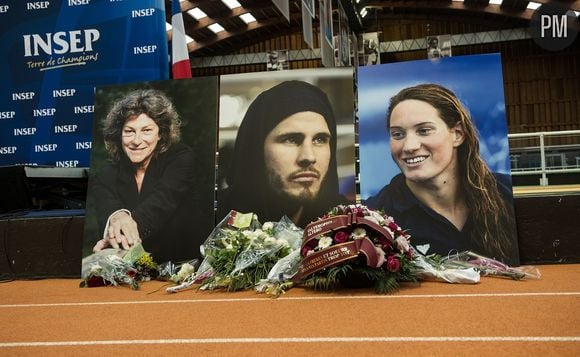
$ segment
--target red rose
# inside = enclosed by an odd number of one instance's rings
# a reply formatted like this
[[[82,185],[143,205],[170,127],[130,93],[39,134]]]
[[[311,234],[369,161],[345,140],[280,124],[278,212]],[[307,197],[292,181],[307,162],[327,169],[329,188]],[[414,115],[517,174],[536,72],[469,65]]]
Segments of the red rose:
[[[398,258],[394,256],[389,256],[387,259],[387,269],[391,272],[396,272],[399,270],[400,266],[400,262]]]
[[[333,240],[336,243],[343,243],[347,241],[348,240],[349,234],[345,231],[343,230],[341,230],[335,233]]]
[[[310,250],[311,250],[315,249],[318,245],[318,240],[316,239],[312,239],[304,246],[307,248]]]
[[[386,252],[391,248],[391,241],[387,238],[383,236],[379,236],[378,239],[382,249]]]
[[[400,229],[398,225],[396,223],[392,222],[388,223],[388,228],[390,229],[394,232],[398,231]]]
[[[89,287],[98,287],[110,285],[110,284],[101,277],[92,275],[87,280],[86,286]]]
[[[318,240],[316,239],[310,239],[312,240],[308,241],[302,249],[301,251],[301,255],[304,257],[306,257],[309,252],[314,250],[317,246],[318,244]]]

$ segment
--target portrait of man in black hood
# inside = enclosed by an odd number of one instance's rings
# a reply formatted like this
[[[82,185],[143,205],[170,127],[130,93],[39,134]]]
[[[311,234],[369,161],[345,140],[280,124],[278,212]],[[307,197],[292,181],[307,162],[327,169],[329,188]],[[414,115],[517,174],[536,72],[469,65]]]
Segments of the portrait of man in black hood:
[[[232,210],[255,213],[261,222],[280,220],[284,215],[288,216],[295,224],[302,227],[326,213],[329,209],[338,204],[348,203],[347,199],[339,193],[336,150],[337,146],[337,133],[335,116],[327,95],[317,87],[304,81],[290,80],[281,83],[259,94],[249,107],[238,130],[232,155],[225,179],[226,188],[217,192],[217,222],[222,219]]]

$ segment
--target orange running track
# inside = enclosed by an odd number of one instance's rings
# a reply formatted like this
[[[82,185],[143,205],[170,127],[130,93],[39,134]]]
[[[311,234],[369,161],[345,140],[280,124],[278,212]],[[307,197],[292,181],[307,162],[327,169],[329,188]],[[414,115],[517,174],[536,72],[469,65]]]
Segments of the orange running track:
[[[30,281],[16,281],[0,284],[0,356],[276,356],[491,356],[580,356],[580,264],[540,265],[541,280],[514,281],[500,278],[484,277],[477,285],[458,285],[435,282],[425,282],[404,285],[394,295],[375,295],[371,289],[347,290],[325,293],[296,287],[276,300],[250,291],[233,293],[190,290],[174,294],[167,294],[161,281],[144,282],[138,292],[125,287],[78,288],[79,280],[57,279]]]

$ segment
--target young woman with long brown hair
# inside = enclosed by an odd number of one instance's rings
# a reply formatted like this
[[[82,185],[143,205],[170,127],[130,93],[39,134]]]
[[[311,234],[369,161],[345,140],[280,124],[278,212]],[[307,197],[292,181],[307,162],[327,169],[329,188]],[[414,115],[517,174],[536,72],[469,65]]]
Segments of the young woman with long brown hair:
[[[412,238],[413,245],[429,248],[428,253],[448,254],[459,251],[470,250],[512,265],[519,265],[519,261],[510,176],[491,172],[479,152],[479,142],[477,130],[468,112],[454,93],[445,87],[435,84],[423,84],[403,89],[391,99],[387,114],[387,128],[389,132],[391,153],[401,172],[375,196],[368,199],[365,204],[372,208],[381,208],[394,217],[399,225],[407,229]]]

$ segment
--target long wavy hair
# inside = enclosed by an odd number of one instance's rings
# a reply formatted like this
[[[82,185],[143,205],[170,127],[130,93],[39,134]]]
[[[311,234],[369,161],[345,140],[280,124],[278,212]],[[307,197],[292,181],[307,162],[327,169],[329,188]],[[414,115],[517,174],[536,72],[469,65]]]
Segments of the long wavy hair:
[[[122,144],[122,131],[123,127],[129,118],[135,117],[141,114],[145,114],[151,118],[158,126],[160,139],[154,153],[154,155],[167,151],[170,146],[180,141],[180,128],[181,122],[173,104],[162,91],[151,89],[140,89],[131,92],[121,99],[114,103],[107,115],[102,122],[102,129],[105,146],[110,158],[114,162],[119,162],[123,153]]]
[[[483,159],[480,154],[478,132],[468,112],[454,93],[445,87],[435,84],[422,84],[416,86],[403,89],[391,99],[387,114],[387,128],[390,128],[390,119],[393,109],[401,102],[407,100],[419,100],[432,105],[449,128],[454,127],[457,123],[461,123],[465,134],[465,139],[458,149],[458,164],[461,186],[463,190],[470,215],[474,221],[473,239],[497,259],[506,259],[514,249],[514,244],[511,235],[515,222],[513,212],[513,207],[509,206],[499,191],[496,179]]]

